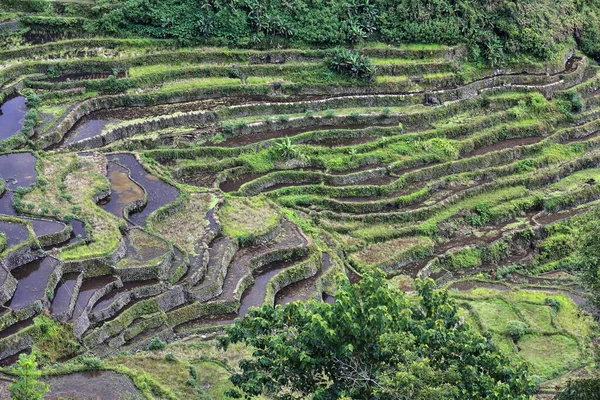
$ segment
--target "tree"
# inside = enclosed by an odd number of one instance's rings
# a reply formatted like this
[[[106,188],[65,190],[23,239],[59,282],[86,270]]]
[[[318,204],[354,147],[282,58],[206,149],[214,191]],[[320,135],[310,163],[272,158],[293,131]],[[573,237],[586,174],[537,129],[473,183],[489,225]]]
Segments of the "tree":
[[[445,291],[436,291],[434,280],[416,281],[417,297],[411,299],[398,290],[389,287],[383,273],[378,271],[366,275],[359,283],[352,285],[345,280],[340,282],[333,305],[314,301],[291,303],[285,306],[265,306],[250,311],[245,318],[236,320],[219,342],[225,349],[229,344],[242,342],[251,347],[253,357],[240,362],[240,371],[230,380],[249,397],[264,394],[280,399],[310,398],[317,399],[336,399],[346,397],[357,399],[528,399],[536,386],[529,380],[524,364],[512,365],[490,340],[470,329],[458,315],[456,306]]]
[[[586,378],[588,379],[574,380],[569,381],[567,385],[555,398],[557,400],[600,400],[600,378]]]
[[[576,258],[577,267],[581,271],[580,278],[592,297],[592,301],[596,307],[600,308],[600,238],[597,233],[600,231],[600,210],[596,209],[590,216],[589,220],[583,222],[583,226],[580,230],[580,240],[581,246]]]
[[[35,354],[21,354],[17,362],[16,372],[17,377],[9,387],[11,394],[11,398],[14,400],[41,400],[45,394],[49,392],[49,386],[45,383],[35,380],[40,377],[42,373],[38,370],[38,366]]]

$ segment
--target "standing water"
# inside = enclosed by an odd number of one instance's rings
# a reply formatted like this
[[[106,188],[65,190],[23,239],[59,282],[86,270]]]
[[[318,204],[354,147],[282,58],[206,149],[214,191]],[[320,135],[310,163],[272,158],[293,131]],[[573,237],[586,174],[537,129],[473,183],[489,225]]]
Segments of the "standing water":
[[[27,110],[25,97],[21,96],[10,98],[0,106],[0,140],[6,139],[18,133],[22,128]]]

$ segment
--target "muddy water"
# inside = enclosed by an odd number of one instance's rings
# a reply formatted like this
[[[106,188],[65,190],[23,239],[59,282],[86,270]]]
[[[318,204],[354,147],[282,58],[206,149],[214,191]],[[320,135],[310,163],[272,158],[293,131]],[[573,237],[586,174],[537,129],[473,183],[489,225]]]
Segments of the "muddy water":
[[[36,158],[32,153],[25,152],[27,153],[15,153],[3,155],[0,156],[0,176],[6,183],[7,189],[15,189],[19,187],[27,188],[36,181],[37,175],[35,170]]]
[[[59,314],[67,310],[71,299],[73,295],[73,292],[79,273],[71,273],[63,275],[63,276],[55,292],[55,294],[50,310],[52,314]]]
[[[89,278],[83,281],[79,293],[73,314],[72,319],[74,320],[80,316],[84,310],[93,294],[99,289],[105,286],[116,279],[112,276],[98,276],[100,277]]]
[[[71,223],[72,228],[72,232],[75,237],[80,237],[80,239],[84,239],[86,236],[85,223],[81,221],[77,220],[72,220]]]
[[[269,173],[249,173],[243,174],[226,180],[219,185],[219,187],[222,191],[227,193],[230,192],[234,192],[238,190],[244,184],[259,178],[268,174]]]
[[[85,117],[83,119],[79,120],[66,136],[63,143],[65,144],[69,144],[99,135],[109,123],[116,123],[120,121],[109,117],[105,119],[96,119]]]
[[[111,187],[111,191],[110,200],[106,203],[100,205],[100,207],[120,218],[124,218],[123,210],[125,206],[143,198],[144,194],[143,189],[129,178],[129,171],[125,168],[113,162],[109,162],[107,166],[108,177]]]
[[[267,284],[273,276],[295,264],[298,263],[298,260],[292,260],[288,261],[277,261],[266,265],[255,273],[255,281],[253,285],[245,290],[241,299],[241,305],[238,314],[241,318],[245,315],[250,307],[259,307],[264,303]]]
[[[300,300],[304,301],[309,299],[314,290],[314,286],[318,278],[331,267],[332,264],[329,253],[322,253],[321,258],[321,269],[312,277],[291,284],[281,289],[277,294],[274,303],[283,305],[295,301]]]
[[[83,222],[76,220],[71,220],[70,224],[72,228],[71,234],[67,240],[61,243],[54,245],[45,246],[43,250],[49,251],[56,247],[64,247],[71,244],[85,239],[86,235],[85,229],[85,225]]]
[[[337,138],[317,139],[304,143],[307,144],[328,147],[337,147],[357,145],[363,144],[378,139],[374,136],[364,136],[362,137],[357,137],[347,138],[341,137]]]
[[[24,320],[11,325],[1,331],[0,332],[0,339],[6,338],[7,337],[18,332],[23,329],[32,325],[33,325],[33,318],[29,318],[29,319]]]
[[[20,96],[10,98],[0,106],[0,140],[6,139],[16,134],[22,129],[25,116],[27,112],[26,101],[25,97]]]
[[[231,138],[222,143],[214,144],[214,146],[221,147],[239,147],[275,138],[284,137],[289,137],[308,132],[314,132],[326,130],[341,129],[364,129],[375,125],[363,124],[350,124],[348,125],[334,125],[312,126],[297,128],[292,128],[277,130],[272,130],[261,133],[243,135]],[[318,143],[315,140],[315,144],[323,145],[327,144]]]
[[[30,353],[30,349],[25,349],[13,355],[0,360],[0,366],[2,367],[6,367],[11,365],[15,363],[19,358],[20,354],[26,354]]]
[[[523,138],[519,138],[509,139],[495,143],[491,145],[482,147],[474,150],[465,156],[473,157],[504,149],[509,148],[537,143],[543,139],[543,137],[527,137]]]
[[[24,224],[14,222],[0,221],[0,232],[4,234],[7,242],[6,247],[8,248],[19,244],[27,240],[29,236],[27,228]]]
[[[586,141],[597,138],[599,135],[600,137],[600,131],[596,131],[589,135],[581,137],[570,139],[566,141],[565,141],[562,143],[568,144],[577,142]]]
[[[122,287],[114,290],[110,292],[98,300],[98,301],[94,306],[92,310],[93,312],[102,310],[106,308],[111,305],[116,298],[121,294],[134,289],[145,286],[149,286],[160,283],[158,280],[148,280],[146,281],[138,281],[125,283]]]
[[[314,167],[304,167],[300,168],[288,170],[276,169],[263,173],[248,173],[242,174],[238,176],[232,177],[222,182],[219,186],[220,189],[225,192],[233,192],[239,190],[240,187],[246,183],[250,182],[259,178],[275,172],[288,171],[297,171],[301,172],[308,171],[322,171],[322,169]],[[296,184],[288,184],[292,186]]]
[[[48,377],[43,380],[50,385],[50,393],[43,398],[47,399],[100,400],[110,399],[113,400],[120,400],[136,398],[142,395],[129,378],[123,375],[110,371],[86,371],[57,376]]]
[[[16,212],[12,206],[12,198],[10,194],[6,192],[2,193],[4,194],[0,194],[0,214],[11,216],[15,216]]]
[[[145,107],[118,108],[95,111],[80,119],[67,133],[60,145],[68,144],[99,135],[107,125],[117,123],[144,118],[150,118],[162,115],[171,114],[175,112],[183,112],[196,111],[207,108],[207,104],[214,104],[213,107],[224,102],[216,101],[196,101],[183,103],[160,105]]]
[[[42,299],[46,295],[45,290],[50,276],[54,269],[54,265],[55,261],[50,257],[46,257],[32,261],[11,271],[18,283],[17,288],[12,298],[9,302],[8,306],[13,309],[18,310],[32,303],[36,300]]]
[[[118,160],[118,163],[123,165],[129,169],[133,179],[146,189],[148,196],[148,200],[146,206],[141,210],[129,216],[130,221],[137,225],[143,226],[148,216],[157,209],[173,201],[177,198],[179,193],[178,189],[170,185],[147,172],[139,163],[133,155],[129,154],[118,154],[107,157],[110,161]]]
[[[570,218],[586,211],[581,209],[573,209],[557,213],[543,215],[535,218],[536,222],[542,225],[546,225]]]
[[[42,220],[32,219],[31,221],[34,232],[37,237],[56,233],[60,232],[64,230],[66,226],[62,223],[57,221],[47,220]]]

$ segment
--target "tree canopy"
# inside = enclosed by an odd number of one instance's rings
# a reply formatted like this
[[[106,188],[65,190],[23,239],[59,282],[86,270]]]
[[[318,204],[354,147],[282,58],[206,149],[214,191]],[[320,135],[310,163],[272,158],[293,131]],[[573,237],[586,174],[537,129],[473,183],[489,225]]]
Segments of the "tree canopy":
[[[596,57],[600,56],[600,4],[594,0],[524,0],[520,1],[450,0],[193,0],[98,0],[92,8],[74,4],[60,6],[77,18],[84,17],[87,33],[175,39],[186,45],[199,44],[261,48],[287,46],[326,47],[355,44],[365,40],[396,44],[416,43],[425,44],[431,43],[452,45],[464,43],[470,47],[472,58],[496,64],[524,59],[552,60],[563,47],[577,44],[585,52]],[[38,5],[44,1],[28,2],[6,0],[11,8],[30,6],[25,11],[38,11],[53,8]],[[67,19],[46,19],[29,21],[34,24],[43,23],[46,32],[54,22],[57,30],[64,30]],[[80,19],[74,18],[72,23],[79,23]]]
[[[265,306],[251,311],[227,329],[227,335],[221,339],[222,346],[242,342],[253,348],[253,358],[240,361],[241,372],[232,377],[233,383],[249,396],[267,394],[278,399],[310,398],[317,399],[335,399],[347,397],[358,399],[527,399],[536,387],[529,379],[524,365],[512,365],[490,340],[471,329],[459,315],[457,307],[446,291],[435,290],[434,280],[417,281],[417,295],[413,298],[389,286],[382,271],[367,274],[358,284],[352,285],[344,281],[340,282],[333,304],[311,301],[305,303],[297,302],[282,306]]]

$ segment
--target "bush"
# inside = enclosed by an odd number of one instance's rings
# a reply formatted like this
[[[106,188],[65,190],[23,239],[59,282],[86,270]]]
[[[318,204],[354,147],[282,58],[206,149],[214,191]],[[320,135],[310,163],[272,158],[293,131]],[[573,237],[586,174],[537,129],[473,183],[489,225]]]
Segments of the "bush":
[[[570,380],[565,387],[555,398],[555,400],[596,400],[600,399],[600,378],[594,377],[595,378],[590,378],[578,380]]]
[[[353,78],[369,82],[374,81],[376,69],[371,60],[371,59],[354,51],[343,49],[335,49],[332,56],[328,62],[328,67],[333,71],[337,73],[349,76]]]
[[[102,367],[102,360],[101,360],[97,357],[88,357],[86,356],[81,358],[81,363],[87,367],[93,369],[98,369]]]
[[[521,321],[520,321],[513,320],[508,322],[507,327],[507,333],[512,337],[515,342],[519,340],[521,337],[529,332],[529,328],[528,325]]]
[[[161,350],[162,350],[166,347],[166,343],[161,339],[157,337],[153,337],[150,341],[147,348],[152,351]]]
[[[561,307],[561,303],[558,300],[550,298],[545,298],[544,303],[552,308],[557,311],[559,311]]]

